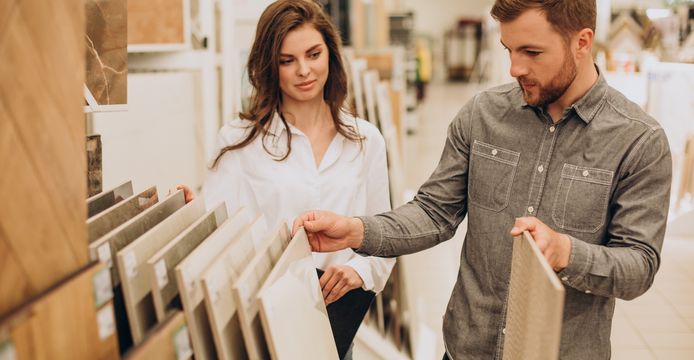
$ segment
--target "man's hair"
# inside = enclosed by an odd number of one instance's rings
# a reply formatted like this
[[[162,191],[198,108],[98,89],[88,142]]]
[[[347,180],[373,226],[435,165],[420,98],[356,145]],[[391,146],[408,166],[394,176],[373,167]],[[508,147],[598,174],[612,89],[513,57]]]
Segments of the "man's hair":
[[[548,21],[559,34],[566,40],[576,33],[586,28],[595,31],[596,23],[596,0],[496,0],[491,12],[492,17],[496,20],[502,23],[512,21],[516,19],[523,13],[528,10],[535,9],[542,11],[546,16]]]

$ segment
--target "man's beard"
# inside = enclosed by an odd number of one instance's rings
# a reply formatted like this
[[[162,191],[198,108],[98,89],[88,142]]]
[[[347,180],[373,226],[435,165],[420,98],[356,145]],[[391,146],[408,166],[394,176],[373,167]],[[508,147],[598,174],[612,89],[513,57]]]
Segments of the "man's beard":
[[[535,100],[532,99],[527,91],[523,89],[522,82],[529,82],[528,79],[521,77],[517,78],[523,92],[524,99],[528,104],[533,106],[544,107],[549,104],[553,103],[563,96],[563,95],[572,83],[577,75],[577,69],[576,64],[571,60],[570,51],[568,48],[561,68],[557,75],[550,80],[548,85],[544,86],[537,82],[537,90],[539,94]]]

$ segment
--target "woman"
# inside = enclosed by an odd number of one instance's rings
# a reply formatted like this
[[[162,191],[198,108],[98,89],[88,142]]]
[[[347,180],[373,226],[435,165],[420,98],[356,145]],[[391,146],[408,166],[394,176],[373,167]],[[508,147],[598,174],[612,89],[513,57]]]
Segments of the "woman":
[[[203,187],[206,205],[225,200],[230,214],[239,206],[247,207],[254,213],[264,213],[269,229],[284,221],[290,224],[296,216],[309,209],[319,208],[352,215],[375,214],[390,209],[384,138],[374,126],[347,113],[342,107],[347,95],[347,78],[340,52],[341,43],[336,30],[316,2],[309,0],[280,0],[270,5],[261,15],[248,62],[250,82],[254,89],[249,110],[220,130],[217,145],[218,151]],[[361,288],[375,292],[383,290],[395,260],[360,256],[348,249],[333,253],[313,253],[316,267],[324,271],[319,280],[336,335],[336,320],[331,312],[331,305],[353,289]]]

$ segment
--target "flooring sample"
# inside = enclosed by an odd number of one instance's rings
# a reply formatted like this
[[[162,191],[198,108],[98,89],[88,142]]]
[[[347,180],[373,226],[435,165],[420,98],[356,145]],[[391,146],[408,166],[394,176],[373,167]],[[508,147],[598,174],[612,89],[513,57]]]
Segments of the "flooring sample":
[[[109,191],[108,191],[97,194],[87,199],[88,219],[102,212],[112,206],[130,197],[134,194],[131,180]]]
[[[218,358],[224,360],[248,358],[238,317],[237,306],[233,297],[232,288],[239,275],[256,254],[254,243],[261,240],[258,235],[266,230],[263,218],[257,218],[253,223],[242,229],[218,255],[200,277],[200,281],[203,287],[205,307],[207,313]],[[217,230],[220,236],[224,233],[235,230],[226,226]]]
[[[186,359],[193,355],[184,314],[180,311],[176,311],[169,314],[164,321],[154,328],[144,341],[127,353],[124,358],[128,360],[149,360],[158,359],[173,360],[181,358]]]
[[[84,55],[84,2],[80,0],[51,1],[35,0],[2,0],[0,7],[0,52],[2,59],[0,70],[0,166],[3,174],[0,178],[0,198],[4,199],[0,212],[0,316],[23,304],[31,297],[44,291],[87,264],[85,217],[86,207],[84,200],[86,192],[85,124],[83,111]]]
[[[316,271],[311,249],[305,232],[302,227],[291,241],[262,286],[258,293],[260,304],[262,324],[272,359],[338,359],[338,354]]]
[[[121,202],[95,216],[87,219],[87,225],[88,239],[90,243],[96,240],[132,218],[159,201],[155,186],[150,188]]]
[[[367,70],[362,73],[363,86],[367,119],[368,121],[378,127],[378,114],[376,108],[376,89],[379,79],[378,72],[375,70]]]
[[[185,316],[189,327],[194,353],[196,359],[216,359],[217,356],[209,321],[204,303],[204,296],[200,276],[213,260],[250,222],[249,216],[244,208],[240,208],[239,210],[222,223],[210,235],[182,260],[174,268],[175,277]]]
[[[191,225],[160,250],[147,260],[146,267],[150,279],[156,314],[159,321],[163,320],[167,310],[172,307],[172,303],[178,295],[178,290],[174,275],[174,268],[227,219],[226,207],[223,201]]]
[[[118,252],[115,257],[123,291],[124,299],[133,340],[136,345],[141,343],[147,331],[155,326],[157,320],[152,295],[152,289],[146,266],[146,261],[197,220],[204,214],[205,209],[203,200],[199,198],[187,204]]]
[[[102,144],[100,135],[88,135],[86,141],[87,165],[87,197],[93,196],[102,192],[102,185],[103,181],[102,170]]]
[[[111,286],[108,271],[103,264],[93,263],[74,274],[28,303],[9,316],[0,320],[0,344],[5,343],[12,347],[16,359],[48,360],[59,359],[73,360],[88,359],[119,359],[113,312]]]
[[[270,273],[275,263],[280,257],[290,240],[290,233],[285,222],[273,230],[261,249],[258,250],[252,260],[239,276],[232,290],[238,313],[245,346],[250,359],[268,359],[270,355],[262,328],[259,310],[260,305],[257,296],[258,292]]]
[[[559,355],[559,350],[565,291],[560,281],[545,259],[529,233],[525,231],[522,236],[515,237],[513,241],[513,255],[507,310],[503,359],[557,359]]]
[[[128,18],[127,42],[131,45],[140,44],[154,45],[152,44],[182,44],[186,42],[185,35],[185,18],[187,1],[181,0],[128,0],[127,6]]]
[[[86,78],[85,83],[98,105],[122,105],[127,103],[127,17],[126,0],[85,0],[83,3],[86,9]]]

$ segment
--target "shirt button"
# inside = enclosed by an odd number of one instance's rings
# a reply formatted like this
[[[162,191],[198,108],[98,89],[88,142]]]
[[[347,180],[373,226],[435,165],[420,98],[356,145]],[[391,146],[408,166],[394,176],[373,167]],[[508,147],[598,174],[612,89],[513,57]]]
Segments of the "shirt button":
[[[544,171],[544,168],[541,164],[538,168],[538,172],[540,172],[540,173]]]
[[[502,330],[502,334],[504,334],[505,336],[506,332],[506,328],[503,328]]]
[[[551,126],[549,129],[549,130],[551,133],[555,132],[556,129],[555,126]]]
[[[528,206],[528,211],[529,213],[533,213],[534,211],[534,207],[530,206],[529,208]]]
[[[563,281],[568,281],[568,277],[566,276],[565,276],[560,279]]]
[[[590,290],[586,290],[585,293],[587,294],[591,294],[591,291]]]
[[[584,170],[582,174],[585,178],[586,177],[589,175],[589,171],[588,170]]]
[[[492,155],[496,156],[498,153],[499,152],[495,149],[493,149],[491,153]]]

